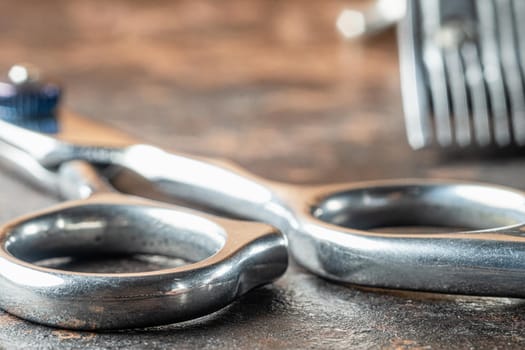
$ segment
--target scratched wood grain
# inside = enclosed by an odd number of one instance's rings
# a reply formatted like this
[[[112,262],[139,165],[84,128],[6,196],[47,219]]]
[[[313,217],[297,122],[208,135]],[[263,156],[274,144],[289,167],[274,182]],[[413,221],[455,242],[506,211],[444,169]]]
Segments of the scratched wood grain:
[[[395,40],[392,32],[367,43],[344,43],[334,30],[334,20],[340,10],[357,2],[345,1],[198,0],[194,1],[82,0],[73,1],[1,0],[0,5],[0,69],[5,70],[14,62],[31,61],[62,80],[67,89],[67,104],[80,113],[104,120],[154,143],[187,152],[232,159],[256,173],[272,179],[301,183],[331,182],[419,176],[481,180],[524,188],[524,157],[500,155],[445,155],[437,151],[412,152],[405,141],[400,95]],[[194,321],[150,329],[98,333],[66,331],[35,325],[0,312],[0,348],[84,348],[88,349],[127,348],[275,349],[280,348],[388,348],[403,349],[522,348],[525,344],[525,301],[517,299],[485,298],[374,290],[330,283],[292,265],[287,274],[273,285],[258,289],[219,313]],[[5,220],[57,201],[2,172],[0,176],[0,219]],[[116,267],[131,270],[146,266],[121,260]],[[111,268],[110,262],[103,262],[102,267]]]

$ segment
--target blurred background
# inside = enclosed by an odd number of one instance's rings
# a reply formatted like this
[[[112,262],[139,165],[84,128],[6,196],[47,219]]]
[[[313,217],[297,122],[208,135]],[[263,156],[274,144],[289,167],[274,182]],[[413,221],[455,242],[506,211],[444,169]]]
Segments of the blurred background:
[[[388,168],[397,176],[393,161],[409,152],[403,131],[395,35],[393,31],[367,42],[348,44],[336,29],[336,20],[342,9],[366,7],[370,1],[200,1],[47,1],[7,1],[0,2],[0,69],[5,71],[15,62],[30,62],[64,83],[67,107],[91,117],[106,120],[147,140],[182,151],[227,157],[235,160],[261,174],[271,178],[301,182],[320,182],[328,172],[334,180],[381,177]],[[363,168],[371,158],[379,157],[387,149],[396,154],[382,158],[383,167],[376,175]]]

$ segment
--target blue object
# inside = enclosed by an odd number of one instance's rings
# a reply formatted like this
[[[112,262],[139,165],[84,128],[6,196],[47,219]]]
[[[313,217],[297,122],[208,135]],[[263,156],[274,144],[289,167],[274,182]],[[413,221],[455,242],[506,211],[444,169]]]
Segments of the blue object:
[[[14,124],[25,128],[44,133],[58,133],[57,110],[61,96],[61,89],[59,85],[53,83],[36,81],[32,81],[21,84],[5,83],[0,83],[0,118]]]

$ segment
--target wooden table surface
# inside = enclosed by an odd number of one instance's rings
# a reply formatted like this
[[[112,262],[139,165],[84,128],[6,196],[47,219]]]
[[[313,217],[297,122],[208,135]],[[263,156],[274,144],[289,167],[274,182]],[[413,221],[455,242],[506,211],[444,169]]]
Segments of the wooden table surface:
[[[156,144],[195,154],[224,157],[237,162],[256,173],[272,179],[300,183],[320,183],[406,177],[436,177],[480,180],[524,188],[525,158],[517,156],[450,156],[435,150],[412,152],[406,142],[401,108],[396,43],[392,32],[366,43],[347,44],[334,31],[334,20],[341,9],[351,5],[352,1],[189,0],[183,1],[66,0],[30,1],[1,0],[0,5],[0,69],[5,70],[14,62],[32,61],[62,81],[67,88],[67,105],[80,113],[106,121]],[[331,283],[309,273],[293,264],[285,276],[272,285],[257,289],[221,312],[195,321],[147,329],[97,333],[60,330],[32,324],[0,312],[0,348],[127,348],[273,349],[282,348],[386,348],[411,349],[520,348],[525,345],[525,301],[517,299],[469,297],[368,289]],[[0,219],[5,220],[58,201],[3,172],[0,176]],[[106,261],[101,268],[112,269]],[[130,262],[119,262],[122,269]]]

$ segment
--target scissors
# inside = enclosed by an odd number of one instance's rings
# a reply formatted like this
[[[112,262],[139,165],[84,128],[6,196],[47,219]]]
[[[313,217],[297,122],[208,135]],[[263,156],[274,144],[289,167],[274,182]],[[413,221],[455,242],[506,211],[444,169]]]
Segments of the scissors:
[[[158,192],[196,204],[215,209],[234,217],[267,223],[277,228],[287,236],[289,252],[298,263],[313,273],[331,280],[375,287],[479,295],[525,297],[525,236],[525,194],[520,191],[500,186],[458,181],[409,179],[315,186],[301,186],[274,182],[255,176],[227,161],[196,157],[164,150],[144,143],[101,123],[61,110],[57,118],[59,128],[55,134],[46,134],[25,129],[5,121],[0,121],[0,140],[27,154],[45,169],[54,169],[73,160],[114,167],[126,171],[105,174],[113,183],[119,182],[119,176],[138,176],[154,187]],[[411,225],[457,227],[462,229],[436,233],[425,233],[407,229],[394,233],[377,231],[378,227]],[[133,193],[134,188],[128,185],[118,189]]]
[[[5,310],[24,319],[56,327],[88,330],[130,328],[160,325],[191,319],[217,311],[255,287],[272,282],[285,272],[288,262],[286,239],[279,231],[267,225],[254,222],[242,222],[200,213],[168,204],[116,193],[89,163],[81,161],[67,161],[54,170],[45,169],[29,155],[10,145],[0,141],[0,157],[2,164],[7,165],[44,189],[72,200],[50,208],[15,219],[4,225],[0,234],[0,306]],[[131,254],[138,253],[174,256],[191,262],[187,265],[154,271],[135,273],[80,273],[44,267],[36,262],[56,257]]]

